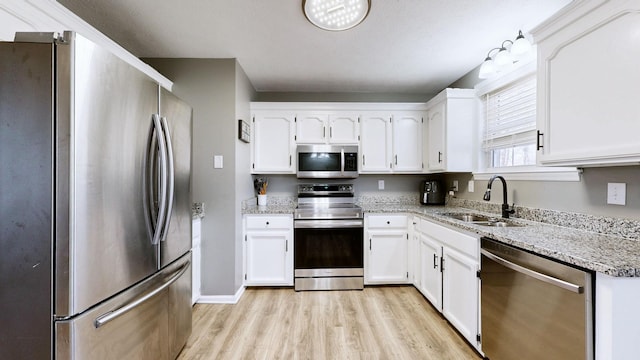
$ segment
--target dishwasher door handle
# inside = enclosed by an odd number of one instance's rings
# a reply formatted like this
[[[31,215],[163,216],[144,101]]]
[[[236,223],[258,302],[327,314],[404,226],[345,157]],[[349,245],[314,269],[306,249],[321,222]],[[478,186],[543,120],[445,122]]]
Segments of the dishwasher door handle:
[[[584,292],[584,287],[553,277],[546,275],[524,267],[504,259],[484,249],[481,249],[481,254],[503,266],[526,275],[555,286],[580,294]]]

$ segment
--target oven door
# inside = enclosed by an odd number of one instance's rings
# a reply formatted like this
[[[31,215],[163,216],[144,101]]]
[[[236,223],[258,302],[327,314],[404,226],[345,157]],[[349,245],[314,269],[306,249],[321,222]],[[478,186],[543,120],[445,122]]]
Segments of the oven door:
[[[294,266],[295,284],[296,290],[307,290],[356,288],[361,289],[363,285],[363,277],[364,273],[363,266],[363,219],[354,219],[352,220],[294,220]]]

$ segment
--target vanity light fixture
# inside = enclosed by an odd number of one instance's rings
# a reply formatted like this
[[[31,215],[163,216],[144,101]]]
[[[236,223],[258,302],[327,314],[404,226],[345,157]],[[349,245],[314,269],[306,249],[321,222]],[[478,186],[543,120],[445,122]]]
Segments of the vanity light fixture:
[[[520,30],[515,40],[516,41],[506,40],[503,41],[500,47],[493,48],[488,52],[487,56],[481,66],[478,75],[480,79],[485,79],[499,72],[505,71],[512,67],[514,63],[522,59],[530,54],[532,50],[532,46],[522,33]],[[495,50],[499,50],[492,59],[491,53]],[[508,45],[510,49],[506,49]]]
[[[369,12],[371,4],[371,0],[303,0],[302,5],[303,11],[307,19],[314,25],[322,29],[332,31],[340,31],[352,28],[359,24],[365,19]]]

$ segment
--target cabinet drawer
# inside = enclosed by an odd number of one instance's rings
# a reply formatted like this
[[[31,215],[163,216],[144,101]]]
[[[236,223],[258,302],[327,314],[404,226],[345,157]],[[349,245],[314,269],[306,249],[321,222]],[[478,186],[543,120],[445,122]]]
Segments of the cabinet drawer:
[[[403,215],[376,215],[374,216],[368,216],[368,229],[393,229],[391,228],[400,229],[407,229],[407,216]]]
[[[293,221],[291,216],[283,216],[246,216],[246,229],[258,229],[262,230],[267,229],[291,229],[293,226]]]
[[[443,245],[457,250],[469,256],[474,260],[478,260],[479,256],[479,239],[466,233],[460,232],[434,223],[423,219],[420,224],[421,232],[430,236],[440,241]]]

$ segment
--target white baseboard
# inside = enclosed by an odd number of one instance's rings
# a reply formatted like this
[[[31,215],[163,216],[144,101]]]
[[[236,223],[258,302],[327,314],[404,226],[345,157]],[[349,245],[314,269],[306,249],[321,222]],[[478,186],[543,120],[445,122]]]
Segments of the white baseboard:
[[[200,296],[196,302],[197,303],[206,304],[204,303],[211,304],[235,304],[239,301],[245,290],[245,286],[241,286],[238,290],[234,295],[208,295]]]

